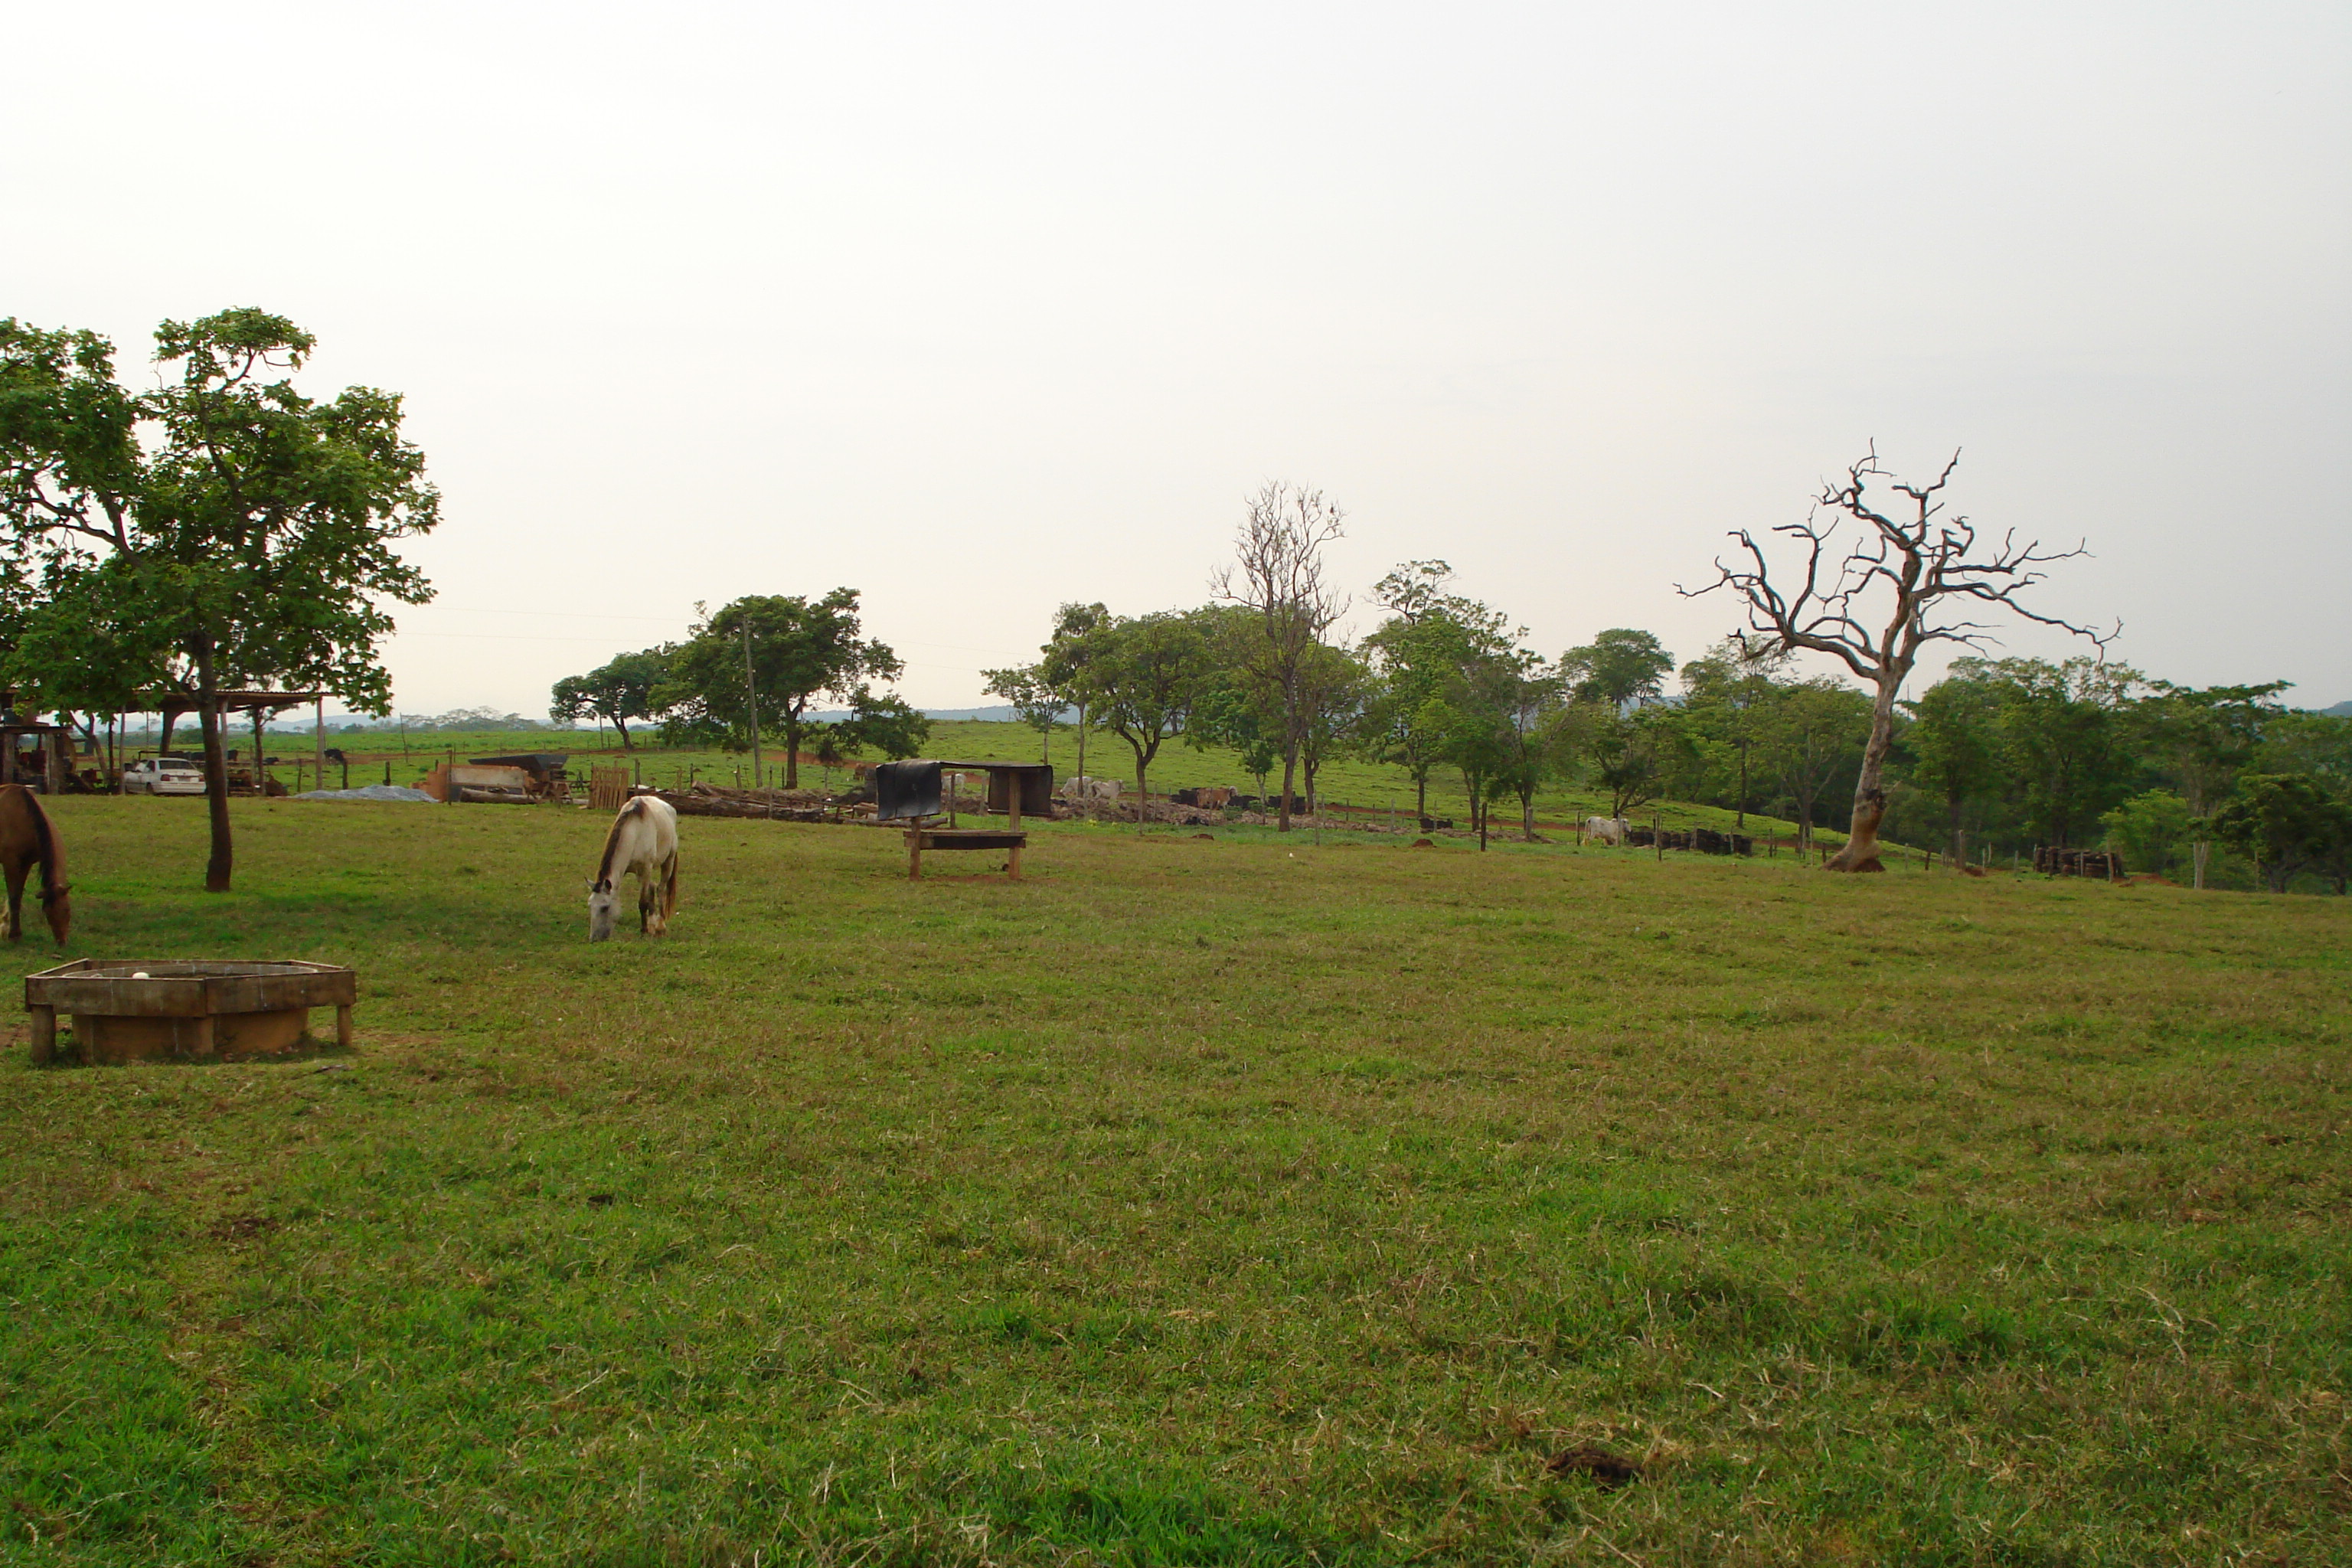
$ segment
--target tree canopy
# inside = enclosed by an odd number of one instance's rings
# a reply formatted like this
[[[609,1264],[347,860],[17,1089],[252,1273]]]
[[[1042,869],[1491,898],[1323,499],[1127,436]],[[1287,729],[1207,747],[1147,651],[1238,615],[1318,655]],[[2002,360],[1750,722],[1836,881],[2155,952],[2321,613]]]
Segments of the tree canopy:
[[[119,712],[158,704],[157,691],[192,699],[203,723],[212,835],[206,889],[227,889],[234,867],[217,693],[267,685],[324,689],[358,712],[388,712],[392,692],[375,645],[394,625],[386,605],[426,603],[432,589],[395,546],[438,522],[439,494],[425,480],[424,454],[403,437],[400,397],[362,386],[318,402],[293,385],[315,340],[288,320],[253,308],[158,327],[156,362],[176,372],[153,391],[132,393],[115,380],[111,345],[100,335],[0,321],[0,528],[5,531],[6,676],[42,705]]]

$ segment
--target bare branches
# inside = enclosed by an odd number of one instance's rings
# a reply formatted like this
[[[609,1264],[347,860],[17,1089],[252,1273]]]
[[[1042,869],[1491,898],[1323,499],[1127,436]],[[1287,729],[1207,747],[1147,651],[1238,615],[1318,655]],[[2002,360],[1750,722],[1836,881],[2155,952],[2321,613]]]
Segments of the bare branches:
[[[1906,677],[1927,645],[1945,641],[1979,649],[1994,639],[1992,622],[1936,616],[1938,601],[1952,600],[1951,610],[1998,605],[2012,616],[2084,637],[2104,649],[2115,636],[2029,608],[2020,596],[2046,579],[2042,566],[2087,554],[2083,543],[2067,550],[2047,550],[2037,541],[2019,542],[2013,531],[1986,549],[1974,524],[1963,515],[1948,514],[1943,496],[1960,458],[1958,452],[1926,484],[1898,481],[1881,465],[1874,447],[1840,479],[1825,483],[1804,522],[1777,525],[1769,531],[1801,542],[1802,565],[1776,581],[1767,550],[1748,529],[1730,532],[1739,548],[1733,562],[1717,559],[1717,580],[1696,590],[1676,587],[1687,598],[1727,588],[1744,603],[1748,625],[1734,637],[1742,644],[1819,652],[1837,658],[1865,682]],[[1869,497],[1875,480],[1909,504],[1884,509]],[[1839,535],[1851,524],[1853,542],[1842,545]]]
[[[1245,516],[1235,541],[1236,562],[1214,572],[1210,584],[1216,598],[1253,612],[1263,632],[1248,661],[1250,675],[1275,695],[1282,716],[1285,781],[1280,826],[1287,831],[1292,778],[1308,720],[1301,691],[1302,671],[1324,635],[1348,608],[1349,599],[1325,577],[1324,548],[1344,535],[1344,512],[1327,502],[1321,492],[1275,479],[1247,500]]]
[[[1686,598],[1727,589],[1742,602],[1748,624],[1732,637],[1748,655],[1810,650],[1834,658],[1875,691],[1873,727],[1858,781],[1852,837],[1832,866],[1845,870],[1880,870],[1874,837],[1886,803],[1879,774],[1890,744],[1895,700],[1925,647],[1940,641],[1979,649],[1993,639],[1993,622],[1964,617],[1983,605],[2084,637],[2103,650],[2121,630],[2100,632],[2026,606],[2020,596],[2045,580],[2044,565],[2088,554],[2083,544],[2055,552],[2006,531],[1997,545],[1986,545],[1966,516],[1948,512],[1944,497],[1960,458],[1957,450],[1931,481],[1901,481],[1881,464],[1874,445],[1841,479],[1824,483],[1804,522],[1778,525],[1769,531],[1798,542],[1802,565],[1782,567],[1778,583],[1766,547],[1748,529],[1730,531],[1738,547],[1731,561],[1717,558],[1717,579],[1696,590],[1675,587]],[[1901,499],[1899,505],[1875,501],[1874,487]]]
[[[1210,582],[1214,597],[1255,611],[1266,620],[1270,636],[1287,645],[1319,638],[1348,607],[1349,599],[1325,582],[1322,551],[1328,543],[1344,536],[1344,511],[1326,501],[1321,492],[1271,480],[1247,500],[1245,518],[1236,538],[1236,563],[1217,569]]]

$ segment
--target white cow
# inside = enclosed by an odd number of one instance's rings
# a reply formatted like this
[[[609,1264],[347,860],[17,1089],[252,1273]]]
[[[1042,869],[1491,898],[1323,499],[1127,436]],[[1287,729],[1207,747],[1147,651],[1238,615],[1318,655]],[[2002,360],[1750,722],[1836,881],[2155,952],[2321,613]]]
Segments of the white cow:
[[[1117,802],[1121,796],[1121,784],[1119,781],[1077,775],[1065,781],[1057,792],[1066,799],[1074,802],[1091,800],[1108,803]]]
[[[1626,840],[1631,829],[1630,820],[1621,817],[1607,818],[1593,816],[1586,819],[1583,829],[1585,837],[1589,840],[1622,846]]]

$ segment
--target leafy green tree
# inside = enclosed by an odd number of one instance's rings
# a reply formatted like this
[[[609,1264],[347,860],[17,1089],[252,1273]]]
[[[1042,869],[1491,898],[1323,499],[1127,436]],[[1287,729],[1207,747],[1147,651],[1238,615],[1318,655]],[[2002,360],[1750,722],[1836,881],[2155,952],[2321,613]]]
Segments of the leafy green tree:
[[[1295,691],[1300,716],[1298,762],[1303,775],[1310,816],[1320,813],[1318,777],[1327,761],[1353,746],[1369,708],[1371,689],[1370,672],[1359,655],[1318,642],[1302,662]]]
[[[716,736],[732,748],[746,745],[754,727],[784,736],[786,788],[798,788],[797,764],[803,744],[822,727],[806,716],[812,704],[822,697],[852,708],[855,723],[859,703],[873,704],[870,682],[897,680],[902,663],[887,644],[862,637],[858,591],[840,586],[816,600],[798,595],[749,595],[733,601],[698,624],[688,640],[673,650],[666,678],[652,696],[659,710],[670,713],[682,731]]]
[[[1652,707],[1626,712],[1606,703],[1589,704],[1596,715],[1591,724],[1591,753],[1594,779],[1611,794],[1611,816],[1622,817],[1659,795],[1662,711]]]
[[[2352,786],[2352,717],[2326,712],[2300,710],[2280,712],[2263,720],[2254,762],[2255,770],[2266,773],[2307,773],[2326,780],[2339,791]]]
[[[1799,854],[1810,852],[1819,803],[1824,791],[1839,774],[1858,764],[1871,731],[1872,704],[1869,696],[1835,680],[1823,678],[1782,684],[1764,713],[1759,763],[1790,802],[1799,827]]]
[[[671,647],[664,647],[619,655],[587,674],[561,679],[552,687],[550,717],[558,722],[568,723],[599,716],[613,723],[625,750],[634,749],[627,721],[653,718],[658,711],[652,698],[666,678]]]
[[[2037,659],[1955,660],[1952,669],[1960,678],[1989,681],[1997,704],[1997,727],[2003,767],[2017,792],[2027,826],[2043,843],[2063,847],[2079,841],[2108,809],[2130,793],[2139,764],[2125,720],[2134,693],[2146,683],[2128,668],[2081,656],[2057,664]]]
[[[1094,726],[1089,708],[1095,695],[1089,674],[1098,644],[1097,635],[1114,619],[1104,604],[1067,602],[1059,606],[1048,643],[1043,646],[1036,668],[1039,680],[1076,711],[1077,773],[1087,775],[1085,758],[1087,736]]]
[[[1966,856],[1967,811],[1971,804],[1997,792],[2005,775],[2001,750],[2000,692],[1995,683],[1957,673],[1929,688],[1919,699],[1906,704],[1912,721],[1904,739],[1912,759],[1912,783],[1943,800],[1947,822],[1948,863],[1957,870]]]
[[[389,712],[391,686],[375,643],[394,627],[386,605],[426,603],[432,591],[421,574],[398,555],[396,542],[436,526],[439,496],[424,479],[424,454],[402,437],[399,396],[359,386],[320,403],[292,384],[315,340],[285,318],[243,308],[158,328],[156,361],[175,372],[152,391],[133,394],[115,381],[110,343],[94,332],[47,331],[0,320],[0,530],[6,531],[5,609],[14,613],[8,672],[49,704],[118,712],[159,705],[141,693],[164,690],[193,700],[203,728],[211,837],[205,888],[226,891],[234,871],[219,692],[265,683],[324,689],[358,712]]]
[[[2106,830],[2106,847],[2122,854],[2126,868],[2152,875],[2166,875],[2172,868],[2181,844],[2189,840],[2197,826],[2196,816],[2183,797],[2168,790],[2142,791],[2103,815],[2100,820]]]
[[[1590,645],[1571,648],[1559,659],[1560,677],[1572,696],[1580,700],[1601,702],[1622,708],[1657,701],[1663,695],[1664,677],[1675,670],[1675,659],[1652,633],[1630,628],[1615,628],[1601,632]]]
[[[1209,676],[1193,708],[1183,739],[1198,751],[1218,746],[1234,751],[1262,797],[1270,791],[1269,777],[1281,754],[1267,717],[1253,693],[1221,669]]]
[[[2237,774],[2252,765],[2265,731],[2285,716],[2274,699],[2289,683],[2192,689],[2158,681],[2154,693],[2136,705],[2131,716],[2142,747],[2174,783],[2191,817],[2201,820],[2229,791]],[[2192,840],[2192,886],[2205,887],[2210,845],[2200,835]]]
[[[2306,773],[2273,774],[2251,773],[2240,775],[2231,794],[2208,821],[2212,836],[2251,858],[2272,891],[2284,892],[2296,873],[2334,859],[2339,868],[2336,879],[2339,893],[2344,885],[2341,870],[2347,838],[2352,838],[2352,807],[2319,777]]]
[[[1416,814],[1427,816],[1427,780],[1437,766],[1449,763],[1462,769],[1475,819],[1482,815],[1486,786],[1508,747],[1505,728],[1509,684],[1504,664],[1517,668],[1533,657],[1520,648],[1506,616],[1478,602],[1444,591],[1452,569],[1440,560],[1402,564],[1381,580],[1374,594],[1391,614],[1364,642],[1362,650],[1373,678],[1358,727],[1363,750],[1377,759],[1404,766],[1416,784]]]
[[[825,726],[825,738],[835,754],[856,755],[872,749],[891,761],[914,756],[923,749],[930,733],[930,720],[896,695],[877,693],[862,682],[849,693],[850,717]]]
[[[1269,775],[1281,759],[1282,717],[1271,700],[1276,695],[1265,683],[1248,675],[1250,646],[1264,636],[1259,619],[1246,609],[1215,605],[1201,611],[1197,618],[1210,643],[1211,671],[1196,698],[1183,739],[1197,751],[1220,746],[1235,752],[1261,797],[1269,795]]]
[[[1184,734],[1199,700],[1216,675],[1212,639],[1200,616],[1180,612],[1162,612],[1132,618],[1118,617],[1089,632],[1090,656],[1083,681],[1102,726],[1127,742],[1134,752],[1138,820],[1144,820],[1149,767],[1167,740]]]
[[[1069,703],[1045,680],[1038,665],[983,670],[985,692],[1005,698],[1024,722],[1041,734],[1041,761],[1051,762],[1051,738]]]
[[[1779,691],[1778,678],[1787,662],[1785,655],[1768,647],[1748,648],[1729,638],[1683,667],[1684,707],[1693,741],[1728,754],[1733,777],[1730,793],[1738,827],[1745,828],[1745,814],[1752,797],[1750,770],[1753,750]]]

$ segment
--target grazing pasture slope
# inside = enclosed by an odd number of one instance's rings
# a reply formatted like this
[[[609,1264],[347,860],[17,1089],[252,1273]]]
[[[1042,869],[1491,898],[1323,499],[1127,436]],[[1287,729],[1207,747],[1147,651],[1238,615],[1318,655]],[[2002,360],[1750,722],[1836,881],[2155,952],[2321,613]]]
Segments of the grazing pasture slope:
[[[0,1542],[26,1561],[898,1563],[2322,1563],[2348,1555],[2346,1111],[2352,925],[2345,901],[1895,873],[1865,879],[1650,851],[1238,842],[1069,825],[1038,831],[1024,883],[944,875],[910,885],[894,834],[705,819],[681,824],[693,874],[667,938],[588,944],[583,891],[608,823],[590,812],[237,801],[238,891],[202,895],[203,812],[188,801],[64,799],[56,812],[76,865],[75,955],[310,957],[359,969],[357,1049],[265,1065],[31,1070],[20,1043],[0,1068]],[[32,939],[10,954],[20,973],[56,961]]]

